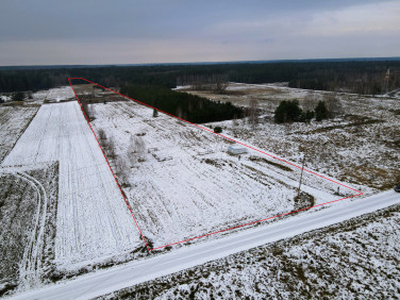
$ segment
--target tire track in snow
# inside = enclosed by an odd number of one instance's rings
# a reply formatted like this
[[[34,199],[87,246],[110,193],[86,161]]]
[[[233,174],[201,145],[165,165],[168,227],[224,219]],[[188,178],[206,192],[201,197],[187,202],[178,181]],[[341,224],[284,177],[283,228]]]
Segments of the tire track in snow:
[[[33,177],[23,172],[17,171],[12,171],[11,174],[29,183],[33,187],[36,192],[37,198],[37,208],[34,225],[28,246],[25,249],[20,267],[20,280],[22,289],[28,289],[39,285],[41,280],[41,276],[43,273],[42,266],[43,258],[44,236],[44,231],[47,214],[47,209],[48,199],[46,191],[41,183]]]
[[[29,126],[8,156],[2,163],[4,167],[17,165],[32,166],[38,164],[59,161],[59,171],[58,198],[54,255],[54,262],[58,270],[74,270],[87,262],[99,262],[113,255],[129,250],[135,249],[140,243],[136,234],[136,227],[104,158],[77,102],[68,102],[64,103],[43,105]]]

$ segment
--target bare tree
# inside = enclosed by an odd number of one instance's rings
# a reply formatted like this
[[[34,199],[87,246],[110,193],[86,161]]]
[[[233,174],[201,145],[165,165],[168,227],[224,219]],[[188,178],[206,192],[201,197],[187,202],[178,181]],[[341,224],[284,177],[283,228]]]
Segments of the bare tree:
[[[84,112],[84,113],[89,120],[89,114],[88,101],[87,103],[86,99],[82,99],[81,104],[82,108]]]
[[[324,101],[327,108],[328,114],[328,118],[334,118],[339,115],[343,113],[343,108],[340,102],[340,101],[335,93],[324,94]]]
[[[103,129],[99,129],[98,131],[98,135],[100,142],[101,145],[102,143],[102,141],[106,141],[107,139],[107,137],[105,131]]]
[[[228,80],[228,76],[224,74],[213,74],[212,77],[212,88],[214,92],[215,93],[220,93],[218,94],[225,93],[225,92],[229,84]]]
[[[250,98],[249,107],[249,120],[252,126],[252,130],[256,130],[255,129],[258,123],[259,104],[257,100],[253,98]]]
[[[232,129],[235,136],[237,135],[238,130],[239,122],[236,115],[234,115],[234,118],[232,120]]]
[[[133,137],[134,136],[131,136],[128,148],[128,157],[132,166],[133,165],[137,162],[136,152],[135,141]]]
[[[318,101],[317,102],[315,91],[309,91],[304,99],[303,104],[302,102],[302,107],[304,111],[305,112],[310,111],[314,111],[317,105]]]
[[[194,75],[190,75],[186,74],[178,77],[177,80],[177,85],[191,85],[193,90],[210,90],[216,93],[224,93],[229,85],[229,76],[226,74],[215,73],[211,75],[199,75],[201,74]]]
[[[129,186],[129,172],[130,168],[129,167],[129,163],[123,155],[119,155],[115,160],[115,169],[116,175],[122,185]]]
[[[145,143],[141,136],[137,136],[133,137],[130,138],[130,144],[128,148],[129,158],[131,164],[135,164],[137,162],[141,162],[146,160],[146,148]]]
[[[85,95],[81,95],[79,96],[82,108],[85,114],[89,121],[92,121],[94,118],[93,108],[91,107],[90,103],[92,103],[92,98],[89,98],[92,96]]]
[[[139,136],[136,137],[135,145],[136,153],[137,153],[139,157],[137,158],[140,160],[144,160],[145,158],[145,151],[146,149],[144,140]]]
[[[115,157],[115,145],[114,140],[115,139],[111,138],[107,140],[106,139],[105,147],[105,151],[108,157],[113,158]]]

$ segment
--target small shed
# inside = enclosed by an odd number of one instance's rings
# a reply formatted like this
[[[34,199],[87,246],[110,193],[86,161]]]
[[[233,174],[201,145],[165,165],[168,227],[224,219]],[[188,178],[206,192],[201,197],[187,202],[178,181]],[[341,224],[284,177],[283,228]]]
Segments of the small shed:
[[[234,144],[236,145],[230,145],[228,148],[228,152],[233,155],[243,154],[248,153],[248,149],[245,147],[240,145]]]

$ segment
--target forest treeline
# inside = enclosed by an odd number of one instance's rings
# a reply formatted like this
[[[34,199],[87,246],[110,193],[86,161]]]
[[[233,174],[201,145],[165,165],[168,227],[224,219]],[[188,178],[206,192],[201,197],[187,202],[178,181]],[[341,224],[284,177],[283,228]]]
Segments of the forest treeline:
[[[354,61],[302,61],[258,63],[236,63],[176,65],[121,66],[73,68],[13,69],[0,69],[0,92],[33,91],[66,85],[69,77],[82,77],[108,87],[117,87],[132,84],[160,86],[170,88],[180,85],[194,84],[201,87],[203,83],[213,83],[217,80],[216,86],[221,85],[221,80],[236,82],[253,83],[289,82],[289,87],[294,87],[336,91],[341,90],[366,94],[381,94],[396,88],[400,88],[400,60],[391,60],[384,61],[378,60]],[[390,68],[390,75],[385,82],[385,75]]]
[[[145,103],[160,110],[194,123],[201,123],[219,121],[245,117],[245,111],[242,109],[232,105],[230,102],[216,102],[197,96],[186,93],[180,93],[165,87],[136,85],[129,85],[121,88],[121,93],[141,102]]]

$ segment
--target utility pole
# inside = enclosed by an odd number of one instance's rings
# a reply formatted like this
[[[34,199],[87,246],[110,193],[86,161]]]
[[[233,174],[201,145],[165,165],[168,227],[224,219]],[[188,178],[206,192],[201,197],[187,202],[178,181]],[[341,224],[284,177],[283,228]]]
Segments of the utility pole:
[[[298,193],[297,197],[299,198],[301,189],[302,180],[304,168],[306,157],[306,153],[304,153],[303,158],[301,172],[300,178],[299,182]]]

